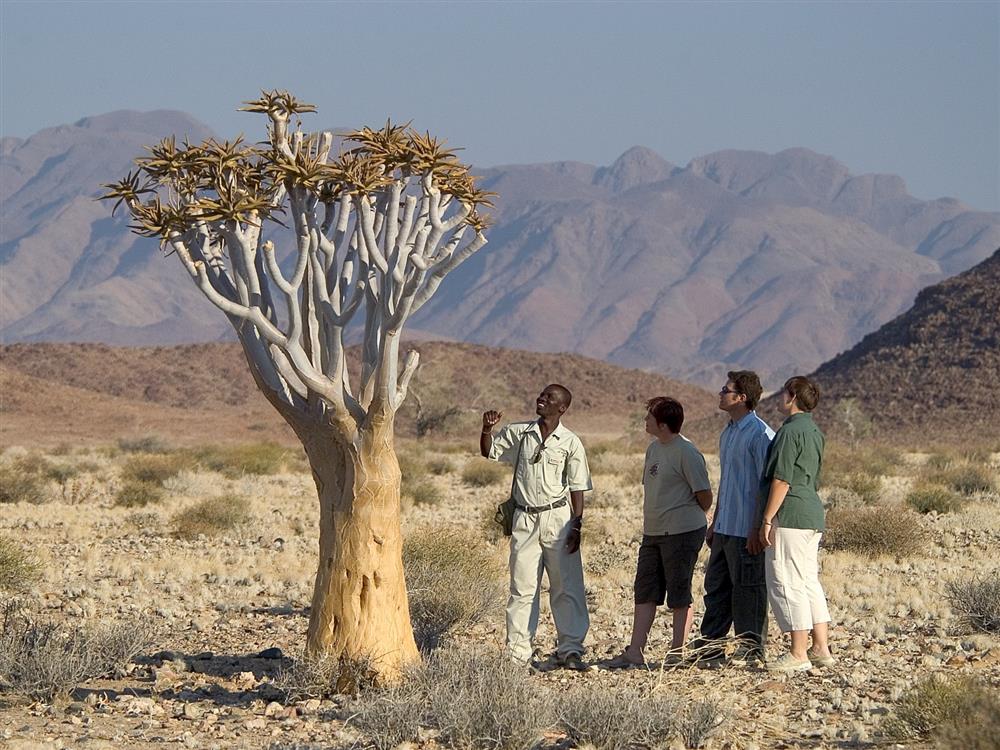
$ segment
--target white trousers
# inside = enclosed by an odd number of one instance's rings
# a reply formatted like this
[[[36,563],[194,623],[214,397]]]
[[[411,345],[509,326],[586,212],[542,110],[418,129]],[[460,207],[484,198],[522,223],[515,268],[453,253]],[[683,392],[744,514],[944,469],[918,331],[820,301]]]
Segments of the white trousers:
[[[777,624],[782,632],[811,630],[814,624],[827,622],[831,620],[825,594],[819,580],[818,551],[822,532],[810,529],[783,528],[774,526],[774,544],[765,550],[765,574],[768,599]]]
[[[512,658],[523,663],[530,660],[539,618],[539,603],[542,573],[547,572],[550,587],[549,598],[557,633],[557,654],[562,658],[574,652],[582,656],[584,652],[583,642],[589,629],[589,622],[584,585],[581,553],[567,554],[564,544],[570,528],[571,509],[568,505],[534,514],[515,511],[510,548],[510,594],[506,610],[507,648]]]

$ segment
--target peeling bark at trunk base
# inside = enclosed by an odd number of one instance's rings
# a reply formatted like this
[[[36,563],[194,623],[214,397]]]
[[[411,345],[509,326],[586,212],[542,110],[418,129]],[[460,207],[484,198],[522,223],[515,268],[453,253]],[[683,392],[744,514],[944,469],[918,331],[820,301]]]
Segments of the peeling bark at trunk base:
[[[320,502],[320,554],[307,639],[307,653],[337,658],[346,667],[345,676],[355,674],[357,665],[368,663],[381,681],[392,681],[406,664],[420,658],[412,633],[402,561],[402,538],[400,522],[400,472],[392,441],[392,426],[383,424],[363,431],[359,446],[341,444],[330,434],[313,434],[305,442]]]

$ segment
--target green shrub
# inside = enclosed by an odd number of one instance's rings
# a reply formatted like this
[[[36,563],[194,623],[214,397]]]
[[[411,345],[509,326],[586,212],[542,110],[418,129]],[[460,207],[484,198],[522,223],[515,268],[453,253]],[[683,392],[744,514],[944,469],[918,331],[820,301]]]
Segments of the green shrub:
[[[931,512],[942,514],[960,510],[963,504],[963,498],[947,487],[926,483],[921,483],[912,489],[906,496],[906,503],[916,511],[925,514]]]
[[[884,555],[907,556],[918,552],[926,538],[926,533],[920,524],[918,514],[899,506],[875,506],[851,510],[834,510],[827,514],[824,543],[827,548],[834,550],[846,550],[873,557]]]
[[[403,551],[403,558],[412,624],[418,645],[423,650],[434,649],[457,626],[467,627],[493,614],[505,598],[504,570],[490,550],[468,532],[442,531],[436,529],[413,534],[405,539]]]
[[[895,711],[883,722],[883,729],[889,738],[897,741],[936,740],[936,744],[943,745],[945,738],[961,735],[972,741],[972,744],[944,744],[948,747],[996,747],[981,743],[990,741],[984,731],[991,725],[996,728],[1000,723],[1000,700],[996,691],[970,677],[948,679],[939,675],[933,675],[918,683],[896,704]],[[986,728],[980,723],[979,718],[986,719]],[[992,742],[998,736],[993,733]]]
[[[413,481],[403,480],[402,493],[405,497],[409,497],[415,505],[426,505],[430,506],[437,505],[443,500],[444,494],[437,484],[429,478]]]
[[[934,745],[941,750],[997,750],[997,739],[1000,735],[1000,692],[981,683],[965,695],[956,713],[952,715],[933,732]]]
[[[232,494],[228,494],[215,498],[207,498],[175,514],[172,520],[175,534],[178,538],[191,539],[200,535],[213,536],[238,528],[251,520],[250,507],[246,498]]]
[[[277,444],[267,442],[227,446],[207,446],[194,451],[193,455],[206,469],[217,472],[228,478],[238,478],[245,475],[273,475],[279,473],[288,466],[301,460],[300,456]]]
[[[0,591],[19,592],[28,590],[41,576],[41,565],[38,559],[13,542],[0,536]]]
[[[881,494],[882,483],[880,477],[866,472],[856,472],[846,476],[842,481],[844,487],[859,496],[866,505],[873,505],[877,503]]]
[[[121,468],[121,477],[124,482],[136,482],[160,485],[165,481],[177,475],[183,470],[191,468],[192,462],[181,454],[134,454],[127,459]]]
[[[146,481],[130,480],[124,482],[114,495],[114,505],[122,507],[142,507],[154,503],[162,502],[165,493],[161,485]]]
[[[950,582],[947,587],[947,592],[952,608],[964,625],[972,629],[990,633],[1000,633],[1000,569],[990,576],[959,582]]]
[[[45,480],[37,473],[27,468],[19,460],[8,464],[0,464],[0,503],[12,503],[25,502],[33,504],[40,504],[46,502],[49,498]]]
[[[496,463],[483,460],[474,459],[464,465],[461,476],[464,483],[473,487],[486,487],[502,483],[509,478],[509,469]]]

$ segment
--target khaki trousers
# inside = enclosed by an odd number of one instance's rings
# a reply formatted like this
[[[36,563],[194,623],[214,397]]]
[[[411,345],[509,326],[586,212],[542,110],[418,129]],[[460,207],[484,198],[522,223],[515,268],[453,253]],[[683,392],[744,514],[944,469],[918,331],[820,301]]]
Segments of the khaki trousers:
[[[506,611],[507,648],[512,658],[525,663],[530,661],[539,618],[539,605],[542,571],[547,573],[550,587],[549,598],[557,633],[557,655],[562,658],[571,653],[584,654],[583,642],[589,629],[589,622],[584,585],[581,553],[568,554],[565,549],[565,541],[570,528],[571,507],[566,506],[534,514],[515,511],[510,547],[510,594]]]
[[[765,549],[765,574],[768,599],[777,624],[782,632],[811,630],[814,624],[827,622],[831,619],[824,591],[819,581],[818,550],[822,532],[810,529],[782,528],[776,526],[774,530],[774,545]]]

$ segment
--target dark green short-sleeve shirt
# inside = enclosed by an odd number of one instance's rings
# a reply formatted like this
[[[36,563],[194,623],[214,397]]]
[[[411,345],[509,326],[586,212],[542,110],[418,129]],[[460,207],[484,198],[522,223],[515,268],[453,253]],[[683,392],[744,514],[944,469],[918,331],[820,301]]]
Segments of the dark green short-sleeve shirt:
[[[762,481],[762,501],[760,507],[763,513],[772,479],[776,478],[787,482],[790,486],[784,501],[777,514],[778,524],[783,527],[791,528],[825,530],[823,506],[817,491],[825,442],[825,438],[809,413],[797,413],[786,419],[772,441],[768,454]]]

